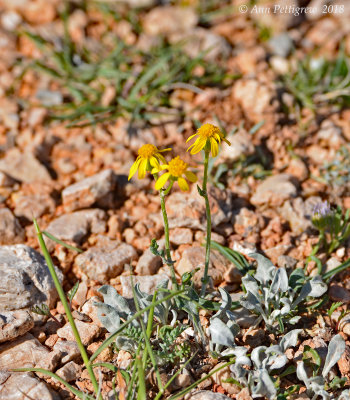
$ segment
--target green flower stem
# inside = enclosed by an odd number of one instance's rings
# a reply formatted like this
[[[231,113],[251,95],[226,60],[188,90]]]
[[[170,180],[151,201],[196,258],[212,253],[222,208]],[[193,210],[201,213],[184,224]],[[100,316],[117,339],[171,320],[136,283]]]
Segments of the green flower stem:
[[[161,208],[163,219],[164,226],[165,242],[165,248],[166,254],[167,264],[170,268],[172,280],[172,283],[176,291],[179,287],[177,283],[175,272],[172,259],[171,257],[170,248],[169,231],[169,227],[168,218],[165,205],[165,196],[168,194],[172,187],[174,182],[172,181],[169,186],[166,190],[161,189],[159,192],[160,194],[160,200]],[[153,174],[155,180],[159,179],[158,178],[158,174]]]
[[[34,219],[34,224],[40,246],[43,253],[51,275],[53,279],[56,289],[58,293],[66,314],[72,330],[80,352],[84,363],[89,375],[95,391],[95,393],[99,393],[99,386],[95,376],[87,354],[84,346],[82,342],[67,300],[66,295],[62,287],[57,275],[50,255],[48,251],[42,234],[36,220]],[[102,400],[101,394],[98,398]]]
[[[205,295],[207,286],[210,280],[208,274],[210,258],[211,240],[211,212],[210,208],[208,195],[207,191],[208,171],[209,155],[210,151],[206,147],[205,151],[204,168],[203,186],[202,190],[202,194],[205,200],[206,212],[207,223],[206,236],[206,245],[205,264],[204,275],[202,281],[201,296],[204,297]]]

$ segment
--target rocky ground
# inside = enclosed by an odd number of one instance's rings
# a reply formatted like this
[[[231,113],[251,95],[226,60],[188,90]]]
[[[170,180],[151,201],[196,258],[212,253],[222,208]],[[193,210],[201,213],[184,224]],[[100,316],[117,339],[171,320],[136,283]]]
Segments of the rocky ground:
[[[108,334],[97,318],[93,302],[101,285],[111,284],[125,297],[132,297],[129,277],[131,268],[144,291],[150,292],[163,277],[169,275],[168,268],[148,249],[152,238],[163,240],[163,228],[158,194],[149,178],[126,180],[139,146],[149,142],[161,148],[170,147],[192,165],[201,161],[200,154],[193,159],[186,151],[186,140],[195,130],[197,121],[220,123],[232,145],[223,149],[215,161],[213,175],[223,163],[228,168],[219,178],[211,180],[210,193],[213,222],[213,240],[245,254],[255,250],[264,253],[277,266],[302,267],[318,236],[310,220],[316,204],[323,199],[344,209],[350,208],[350,193],[347,174],[350,170],[349,158],[343,157],[330,178],[324,165],[340,158],[341,152],[349,148],[350,134],[349,109],[334,102],[318,102],[313,110],[297,102],[280,77],[288,73],[295,63],[311,54],[333,60],[341,49],[350,53],[350,6],[344,12],[302,16],[239,13],[240,0],[217,2],[210,8],[207,2],[191,1],[181,4],[156,5],[154,0],[128,0],[115,19],[92,2],[71,2],[67,27],[72,43],[81,51],[86,46],[94,55],[103,43],[111,47],[115,38],[133,47],[147,51],[163,38],[170,46],[186,38],[183,51],[193,58],[205,49],[204,63],[213,63],[226,70],[227,76],[217,84],[182,83],[167,89],[169,106],[164,114],[153,115],[147,119],[134,119],[132,113],[126,112],[90,124],[91,112],[84,114],[84,119],[58,119],[54,117],[69,114],[65,105],[79,102],[72,94],[67,75],[50,74],[46,62],[50,57],[40,41],[43,37],[61,58],[64,47],[63,6],[59,1],[1,0],[0,8],[0,265],[0,399],[70,399],[69,393],[54,379],[27,373],[9,373],[10,368],[35,366],[49,369],[83,390],[91,389],[78,350],[39,248],[32,221],[35,217],[41,228],[58,238],[83,250],[80,255],[48,240],[48,245],[66,292],[78,281],[82,281],[73,302],[74,316],[84,344],[91,355]],[[167,199],[173,255],[178,276],[204,264],[205,212],[204,203],[194,184],[188,194],[174,189]],[[214,250],[212,254],[210,273],[216,287],[224,287],[235,297],[241,290],[241,279],[234,265]],[[215,374],[213,379],[204,381],[200,388],[211,392],[190,399],[222,399],[218,393],[241,400],[251,398],[244,390],[239,394]],[[331,300],[350,304],[350,275],[345,271],[332,281],[329,292]],[[101,91],[99,99],[104,107],[113,106],[119,90],[106,77],[89,82],[90,88]],[[350,257],[350,247],[346,241],[330,256],[320,253],[319,257],[329,270]],[[100,354],[99,360],[114,361],[121,367],[127,360],[127,354],[109,349]],[[57,321],[33,314],[29,309],[46,302]],[[261,343],[261,329],[256,329],[244,340]],[[349,346],[350,324],[345,321],[339,328]],[[346,354],[340,367],[343,376],[350,374],[349,358]],[[317,336],[314,347],[324,347],[328,337]],[[112,390],[111,381],[104,379],[103,394]],[[193,72],[203,78],[206,72],[202,64]],[[250,325],[248,316],[240,321],[243,331]],[[140,73],[140,62],[134,60],[134,76]],[[310,261],[307,271],[312,274],[317,265]],[[327,2],[312,0],[318,7]],[[216,365],[208,363],[206,373]],[[200,283],[200,273],[194,277]]]

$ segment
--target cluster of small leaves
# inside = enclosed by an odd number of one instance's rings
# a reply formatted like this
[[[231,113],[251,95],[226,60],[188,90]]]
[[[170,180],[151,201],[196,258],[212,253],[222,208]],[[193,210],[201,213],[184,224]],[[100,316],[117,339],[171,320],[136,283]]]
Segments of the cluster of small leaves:
[[[253,276],[247,273],[242,279],[242,283],[247,293],[240,300],[241,305],[246,308],[259,315],[257,322],[264,320],[267,329],[274,331],[279,327],[280,331],[283,332],[285,323],[294,324],[298,322],[300,318],[298,314],[298,306],[304,302],[307,298],[314,298],[322,296],[327,290],[327,285],[319,275],[310,279],[306,278],[302,269],[297,269],[293,271],[289,277],[285,268],[276,268],[270,260],[257,253],[248,255],[257,261],[257,269]]]
[[[347,210],[345,214],[343,214],[342,208],[338,206],[336,209],[332,209],[329,207],[323,215],[318,213],[312,218],[312,222],[315,228],[319,230],[319,242],[317,245],[317,252],[320,248],[328,253],[326,254],[331,254],[335,250],[350,237],[350,210]]]
[[[332,186],[333,188],[337,188],[346,185],[350,182],[350,152],[348,147],[344,145],[339,148],[336,153],[332,161],[326,162],[320,166],[320,177],[314,178],[322,182]]]
[[[183,325],[178,325],[174,327],[167,325],[160,327],[158,335],[158,345],[160,350],[155,349],[155,355],[160,359],[162,364],[167,364],[171,363],[173,365],[178,362],[188,359],[191,355],[191,349],[190,344],[184,341],[177,341],[181,334],[189,326]]]
[[[322,374],[318,376],[321,366],[321,361],[320,357],[316,351],[309,347],[304,350],[304,355],[303,360],[298,363],[296,372],[298,379],[304,382],[307,390],[307,395],[314,399],[320,396],[324,400],[334,399],[335,397],[326,391],[329,390],[335,390],[340,388],[346,383],[346,378],[335,377],[330,381],[327,380],[332,367],[336,364],[343,354],[345,350],[345,342],[341,335],[338,334],[333,337],[329,343],[327,356],[323,367]],[[348,398],[345,396],[350,396],[346,390],[339,398]],[[311,378],[309,375],[307,366],[311,367],[312,373]]]
[[[279,372],[287,365],[288,359],[285,353],[288,348],[296,346],[299,334],[302,330],[296,329],[289,332],[280,340],[279,344],[268,346],[258,346],[248,355],[248,349],[242,346],[238,346],[230,350],[230,353],[236,357],[235,362],[230,368],[235,381],[244,387],[248,387],[253,398],[266,396],[269,399],[275,399],[278,391],[276,387],[275,382],[272,376],[275,372]]]
[[[303,107],[315,110],[318,106],[331,103],[340,107],[347,106],[350,102],[350,70],[349,57],[341,50],[335,60],[327,60],[323,58],[319,58],[307,57],[296,63],[296,70],[284,76],[283,77],[283,82],[286,88],[294,97],[297,103]]]

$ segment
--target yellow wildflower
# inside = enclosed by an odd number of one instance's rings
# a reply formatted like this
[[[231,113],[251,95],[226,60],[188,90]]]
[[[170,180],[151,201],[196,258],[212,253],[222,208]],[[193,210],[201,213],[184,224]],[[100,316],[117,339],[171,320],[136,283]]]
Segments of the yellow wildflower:
[[[199,128],[196,133],[188,138],[186,142],[187,142],[197,135],[199,136],[194,143],[187,149],[187,151],[191,149],[191,154],[196,154],[200,152],[204,148],[208,145],[210,149],[212,156],[215,157],[218,155],[218,144],[223,140],[230,146],[230,141],[226,140],[219,128],[217,126],[207,123]]]
[[[168,165],[161,165],[160,168],[155,168],[152,173],[158,172],[161,170],[169,170],[158,178],[155,184],[156,190],[159,190],[164,187],[164,186],[169,179],[174,182],[177,181],[181,190],[184,191],[190,190],[187,182],[183,175],[191,182],[196,182],[197,178],[195,174],[187,170],[188,164],[182,160],[177,156],[170,161]]]
[[[160,150],[155,146],[151,144],[144,144],[138,151],[138,156],[136,160],[133,164],[130,169],[128,180],[132,179],[131,178],[136,172],[138,169],[138,179],[143,179],[145,176],[147,171],[151,171],[153,167],[154,168],[159,168],[159,161],[165,163],[166,161],[161,153],[167,151],[171,150],[170,148],[162,150]]]

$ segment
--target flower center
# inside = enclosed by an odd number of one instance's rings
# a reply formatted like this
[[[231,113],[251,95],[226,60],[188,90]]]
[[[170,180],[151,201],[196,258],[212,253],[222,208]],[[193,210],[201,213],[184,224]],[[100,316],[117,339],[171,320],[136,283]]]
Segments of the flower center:
[[[197,130],[198,135],[203,138],[208,138],[213,137],[217,134],[221,137],[222,135],[220,130],[217,126],[207,123],[203,125]]]
[[[138,151],[138,155],[143,158],[149,158],[153,156],[153,155],[157,153],[157,147],[151,144],[144,144]]]
[[[177,156],[170,161],[168,165],[169,167],[169,169],[168,169],[171,175],[177,178],[182,176],[183,174],[187,169],[188,164],[186,163]]]

